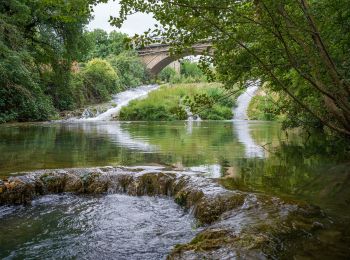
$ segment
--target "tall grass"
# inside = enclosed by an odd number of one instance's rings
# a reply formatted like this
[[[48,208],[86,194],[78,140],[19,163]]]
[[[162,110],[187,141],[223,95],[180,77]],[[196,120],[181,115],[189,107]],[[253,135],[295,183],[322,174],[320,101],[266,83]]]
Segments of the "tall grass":
[[[234,105],[234,101],[231,97],[225,98],[225,92],[219,83],[194,83],[192,84],[163,85],[159,90],[150,93],[146,99],[132,101],[127,107],[124,107],[121,111],[119,117],[120,120],[132,120],[159,121],[181,120],[188,119],[185,110],[186,105],[185,98],[190,99],[198,95],[204,94],[208,99],[216,101],[212,104],[200,104],[197,110],[199,115],[202,119],[215,120],[223,120],[232,118],[232,106]]]

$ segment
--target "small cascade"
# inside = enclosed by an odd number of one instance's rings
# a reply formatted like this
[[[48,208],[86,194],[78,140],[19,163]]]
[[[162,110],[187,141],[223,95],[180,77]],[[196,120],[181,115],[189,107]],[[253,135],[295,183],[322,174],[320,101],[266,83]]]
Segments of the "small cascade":
[[[81,119],[85,119],[94,117],[94,115],[90,110],[89,108],[88,108],[84,110],[81,116]]]
[[[187,117],[187,121],[201,121],[201,119],[199,115],[195,114],[192,113],[189,107],[185,107],[185,109],[188,119]]]
[[[94,117],[85,117],[82,115],[83,118],[80,120],[95,121],[107,121],[111,120],[118,114],[122,107],[126,106],[128,105],[130,101],[143,98],[147,96],[150,92],[155,90],[159,88],[159,86],[157,85],[145,85],[127,90],[119,93],[113,96],[113,102],[117,104],[115,107],[109,109],[103,113],[99,114]]]
[[[246,120],[248,119],[247,112],[248,107],[251,100],[253,98],[261,84],[260,80],[255,80],[257,81],[248,81],[247,84],[248,86],[245,92],[238,97],[237,102],[237,107],[233,110],[234,118],[232,119],[239,120]]]

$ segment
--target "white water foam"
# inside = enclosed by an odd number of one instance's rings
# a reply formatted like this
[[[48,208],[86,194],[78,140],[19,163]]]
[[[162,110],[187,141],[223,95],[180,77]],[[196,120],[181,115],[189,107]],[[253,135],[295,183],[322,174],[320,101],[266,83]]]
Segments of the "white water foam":
[[[117,115],[121,109],[123,107],[128,105],[130,101],[143,98],[147,96],[150,92],[155,90],[159,88],[159,85],[145,85],[127,90],[123,92],[121,92],[113,96],[113,102],[117,103],[116,107],[107,110],[106,112],[102,113],[95,117],[91,118],[80,119],[80,120],[91,121],[108,121],[113,119],[113,117]]]
[[[265,153],[262,147],[256,144],[250,133],[250,125],[247,120],[248,120],[247,112],[249,104],[256,93],[261,84],[260,80],[255,81],[248,81],[247,84],[248,86],[245,92],[238,97],[237,102],[237,106],[234,110],[234,115],[233,128],[237,136],[239,142],[243,144],[245,148],[245,156],[248,158],[265,158]]]
[[[234,110],[234,119],[237,120],[246,120],[248,119],[247,112],[248,107],[251,100],[260,86],[260,80],[255,80],[257,81],[248,81],[247,84],[248,86],[246,90],[243,94],[238,97],[237,102],[237,106]]]

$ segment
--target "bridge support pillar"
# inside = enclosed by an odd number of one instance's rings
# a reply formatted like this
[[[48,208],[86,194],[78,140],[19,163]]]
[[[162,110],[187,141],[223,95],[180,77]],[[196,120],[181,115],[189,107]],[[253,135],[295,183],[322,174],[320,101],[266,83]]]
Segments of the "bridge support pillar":
[[[173,62],[168,65],[168,67],[172,68],[173,69],[174,69],[177,74],[180,74],[181,70],[181,63],[177,60]]]

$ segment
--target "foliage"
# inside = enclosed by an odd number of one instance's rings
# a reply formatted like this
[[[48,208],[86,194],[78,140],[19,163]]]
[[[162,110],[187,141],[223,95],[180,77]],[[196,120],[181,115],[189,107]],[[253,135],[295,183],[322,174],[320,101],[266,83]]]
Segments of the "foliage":
[[[264,82],[268,82],[270,89],[279,93],[280,98],[285,106],[285,112],[292,116],[289,126],[326,127],[339,134],[350,136],[350,90],[349,73],[350,55],[348,51],[350,43],[349,38],[350,4],[349,0],[332,1],[325,0],[315,1],[311,0],[289,1],[260,0],[252,1],[176,0],[170,1],[166,0],[156,1],[120,0],[121,10],[118,18],[111,19],[112,24],[119,25],[126,19],[128,15],[136,11],[145,12],[151,12],[161,25],[137,39],[143,44],[158,41],[174,43],[174,51],[188,51],[192,45],[201,41],[210,41],[215,48],[213,58],[209,59],[216,67],[216,78],[224,83],[229,88],[238,82],[243,83],[250,79],[259,78]]]
[[[121,87],[119,78],[116,72],[113,68],[110,63],[105,60],[99,59],[93,59],[88,62],[81,72],[75,75],[74,79],[72,84],[75,98],[77,103],[81,105],[88,103],[96,103],[106,101],[108,101],[113,93],[115,93],[119,91]]]
[[[197,63],[191,62],[186,60],[181,62],[181,74],[184,78],[189,79],[190,79],[194,82],[205,82],[206,80],[206,78],[204,74],[200,68]]]
[[[274,105],[269,99],[264,96],[256,96],[254,97],[253,97],[249,106],[247,113],[250,120],[263,120],[272,121],[276,119],[276,116],[274,112]]]
[[[37,89],[30,91],[26,88],[20,85],[9,85],[0,87],[0,123],[11,121],[31,121],[46,120],[51,117],[55,115],[55,111],[52,105],[52,101],[48,97],[43,94],[41,90],[37,88]]]
[[[92,32],[84,32],[84,28],[91,18],[91,9],[96,0],[84,0],[34,1],[14,0],[12,1],[0,1],[0,122],[36,120],[47,120],[56,116],[56,111],[69,110],[91,103],[101,102],[110,99],[111,94],[121,90],[121,86],[135,86],[145,81],[145,71],[143,66],[133,53],[124,53],[126,35],[118,32],[107,33],[101,30],[96,30]],[[113,62],[114,68],[105,60],[91,58],[103,58],[119,55],[109,59]],[[118,75],[119,71],[124,75],[119,79]],[[77,61],[87,61],[78,65]],[[74,72],[72,67],[73,61],[75,65]]]
[[[72,60],[80,57],[82,48],[81,36],[84,26],[90,18],[90,11],[89,4],[94,1],[85,0],[49,1],[31,1],[14,0],[0,2],[0,88],[1,95],[0,100],[0,121],[46,120],[55,115],[53,104],[60,110],[71,105],[71,94],[69,90],[70,66]]]
[[[177,73],[174,69],[170,67],[166,67],[166,68],[162,70],[158,76],[161,81],[170,83],[174,84],[183,83],[194,83],[207,82],[206,76],[205,75],[200,68],[197,63],[188,61],[189,60],[185,60],[180,62],[180,74]]]
[[[277,94],[266,89],[264,87],[258,91],[257,95],[253,97],[249,105],[247,113],[249,119],[254,120],[280,121],[285,119],[283,113],[282,115],[281,103]]]
[[[108,60],[115,70],[119,72],[121,84],[124,88],[138,86],[142,84],[148,80],[148,77],[146,69],[144,65],[141,61],[139,57],[132,51],[125,51],[116,56],[109,56]]]
[[[104,59],[111,55],[115,56],[121,53],[126,50],[126,45],[127,35],[116,31],[113,31],[108,34],[107,32],[101,29],[96,29],[93,31],[84,33],[84,40],[87,46],[88,51],[81,60],[86,61],[96,58],[102,58]]]
[[[188,118],[185,108],[190,107],[192,112],[198,114],[202,119],[217,120],[232,119],[232,108],[233,100],[229,101],[223,99],[231,99],[226,97],[224,91],[219,84],[214,84],[202,83],[200,84],[189,84],[167,85],[162,86],[159,90],[151,92],[146,99],[132,101],[128,106],[122,108],[119,115],[119,119],[124,120],[143,120],[150,121],[159,120],[163,121],[178,120],[184,120]],[[208,102],[202,106],[198,106],[199,102],[192,102],[199,97],[210,99],[217,101],[212,106],[208,106]],[[191,105],[191,102],[196,103],[196,105]]]
[[[177,73],[176,72],[173,68],[169,67],[164,68],[159,74],[158,77],[162,82],[171,82],[171,80],[175,77]]]

